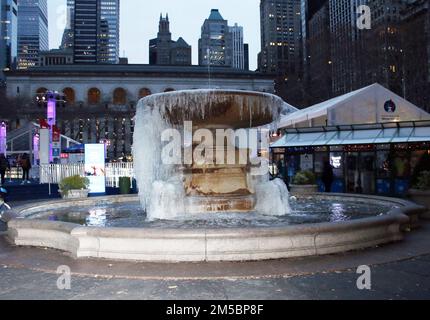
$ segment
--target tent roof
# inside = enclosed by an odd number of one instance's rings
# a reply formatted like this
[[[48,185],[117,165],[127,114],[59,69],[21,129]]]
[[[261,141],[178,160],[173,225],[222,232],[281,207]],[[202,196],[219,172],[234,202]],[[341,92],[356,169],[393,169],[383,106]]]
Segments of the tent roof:
[[[430,115],[421,109],[377,83],[371,85],[334,98],[312,106],[286,116],[281,119],[279,126],[281,128],[292,126],[303,121],[307,121],[324,116],[327,116],[329,111],[338,107],[342,107],[347,102],[358,105],[363,101],[363,97],[376,97],[380,95],[385,95],[388,97],[392,97],[402,102],[402,104],[414,109],[423,115],[423,119],[414,119],[417,120],[423,120],[430,119]]]
[[[308,146],[326,146],[349,145],[376,144],[406,143],[425,142],[430,142],[430,121],[420,121],[416,122],[406,122],[369,125],[342,126],[313,128],[287,129],[285,135],[277,141],[271,144],[271,148],[301,147]]]

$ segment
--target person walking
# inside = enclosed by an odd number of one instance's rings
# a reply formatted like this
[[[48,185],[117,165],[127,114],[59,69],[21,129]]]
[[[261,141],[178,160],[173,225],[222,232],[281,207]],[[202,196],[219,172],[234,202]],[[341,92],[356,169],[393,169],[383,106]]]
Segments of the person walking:
[[[0,167],[1,183],[2,187],[5,183],[5,175],[7,170],[10,170],[10,165],[7,159],[4,154],[0,154]]]
[[[22,182],[22,184],[29,183],[31,183],[29,178],[29,174],[31,167],[31,162],[29,157],[28,154],[25,153],[21,156],[20,161],[20,165],[23,171]]]
[[[334,174],[333,167],[328,160],[324,164],[324,166],[322,176],[322,180],[324,184],[325,188],[325,192],[330,193],[332,188],[332,185],[334,181]]]

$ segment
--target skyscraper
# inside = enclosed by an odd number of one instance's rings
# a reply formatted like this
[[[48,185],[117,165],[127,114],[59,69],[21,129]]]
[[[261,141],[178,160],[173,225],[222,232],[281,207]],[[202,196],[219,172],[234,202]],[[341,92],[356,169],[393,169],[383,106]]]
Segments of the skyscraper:
[[[406,5],[406,0],[368,0],[368,4],[371,10],[372,16],[371,22],[372,26],[371,30],[366,32],[365,43],[366,54],[365,57],[365,78],[368,83],[378,83],[400,95],[403,95],[402,74],[402,60],[401,27],[401,13]]]
[[[317,12],[309,12],[309,19],[306,24],[307,28],[306,49],[307,54],[305,61],[306,64],[305,71],[307,83],[306,98],[307,104],[312,105],[332,98],[332,69],[331,48],[329,16],[329,3],[327,0]]]
[[[276,79],[276,93],[292,104],[298,105],[302,105],[302,90],[301,86],[302,76],[302,65],[301,4],[301,0],[261,0],[260,6],[261,28],[261,51],[259,55],[259,70],[264,73],[273,74]]]
[[[401,12],[402,20],[401,24],[403,60],[402,58],[403,80],[403,95],[405,98],[429,112],[430,110],[430,0],[409,0],[407,7]]]
[[[237,23],[233,26],[228,28],[231,35],[232,47],[232,67],[236,69],[245,69],[245,59],[246,61],[245,53],[244,36],[243,31],[243,27],[240,26],[239,27]]]
[[[99,4],[100,0],[75,0],[74,13],[74,28],[73,32],[74,36],[74,43],[73,47],[74,51],[74,63],[90,64],[97,63],[97,59],[98,53],[97,49],[98,41],[98,33],[99,21],[98,16]]]
[[[37,66],[39,59],[39,52],[49,50],[48,23],[48,15],[47,0],[19,0],[18,7],[18,68],[21,69]]]
[[[191,46],[187,44],[185,40],[181,37],[176,41],[173,41],[170,29],[170,24],[168,14],[164,18],[161,13],[159,24],[159,31],[156,38],[149,41],[149,64],[154,65],[192,65],[192,53]]]
[[[74,42],[73,38],[74,38],[74,7],[74,0],[67,0],[67,17],[66,26],[64,31],[60,48],[65,50],[69,49],[73,49]]]
[[[120,0],[100,0],[99,9],[99,19],[100,21],[99,38],[98,63],[106,63],[115,64],[119,63],[119,56],[120,44],[119,40],[120,34]]]
[[[319,94],[312,89],[313,85],[311,82],[315,80],[315,76],[321,76],[319,75],[311,74],[310,66],[313,55],[310,46],[312,41],[314,46],[327,46],[327,44],[319,41],[327,41],[330,35],[329,26],[328,0],[301,0],[301,22],[302,44],[303,81],[305,89],[304,92],[304,103],[307,105],[313,104],[320,99]],[[325,20],[327,17],[326,25],[321,25],[321,19]],[[321,28],[322,26],[322,31],[315,28],[316,24]],[[323,95],[331,94],[331,89]],[[318,17],[314,18],[315,13],[318,13]],[[325,10],[318,12],[324,6]],[[318,91],[323,90],[320,86]],[[311,29],[313,27],[312,34],[311,36]],[[312,20],[313,26],[311,26],[311,22]],[[314,76],[314,80],[310,78]],[[329,43],[327,48],[330,48]],[[320,53],[322,52],[318,51],[316,52]]]
[[[16,1],[12,0],[0,0],[0,82],[4,79],[3,71],[5,70],[14,68],[16,63],[17,55],[17,23],[18,9]]]
[[[97,63],[108,63],[115,64],[119,62],[119,21],[120,17],[119,0],[74,0],[74,6],[72,23],[73,29],[72,33],[74,54],[74,63],[88,64]]]
[[[357,27],[357,20],[359,16],[357,10],[360,5],[367,5],[369,0],[329,0],[330,20],[331,48],[333,80],[333,94],[336,96],[355,90],[363,86],[366,80],[364,76],[365,40],[364,34],[369,30],[362,30]]]
[[[165,18],[160,14],[159,29],[156,39],[150,39],[150,64],[155,65],[155,64],[160,65],[170,65],[170,52],[172,41],[172,36],[170,30],[170,24],[168,15],[167,13]]]
[[[201,37],[199,40],[199,65],[230,66],[232,66],[232,43],[227,20],[222,17],[218,9],[212,9],[209,18],[204,21],[201,32]]]

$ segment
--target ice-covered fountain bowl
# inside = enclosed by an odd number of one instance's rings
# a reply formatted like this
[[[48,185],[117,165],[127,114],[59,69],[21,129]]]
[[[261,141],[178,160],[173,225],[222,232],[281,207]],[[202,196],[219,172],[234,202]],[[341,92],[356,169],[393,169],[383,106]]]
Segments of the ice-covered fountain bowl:
[[[311,197],[299,198],[297,205],[293,203],[291,216],[266,218],[258,217],[227,218],[220,216],[205,220],[203,218],[168,221],[145,222],[145,212],[139,213],[139,201],[137,196],[118,196],[46,202],[19,207],[3,218],[8,221],[7,239],[15,245],[58,249],[67,252],[76,258],[102,258],[120,260],[160,262],[249,261],[330,254],[365,248],[402,240],[406,230],[416,223],[418,216],[426,210],[405,200],[361,195],[334,195],[318,194]],[[326,206],[331,208],[327,214],[321,214],[317,209]],[[355,208],[352,212],[344,211],[345,207]],[[105,212],[110,208],[119,208],[111,212]]]

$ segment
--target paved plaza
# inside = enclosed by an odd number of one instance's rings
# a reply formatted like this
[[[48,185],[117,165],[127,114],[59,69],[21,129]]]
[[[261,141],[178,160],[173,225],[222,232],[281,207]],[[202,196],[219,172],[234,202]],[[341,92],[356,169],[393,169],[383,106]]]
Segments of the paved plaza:
[[[430,299],[430,224],[426,223],[420,229],[408,234],[405,241],[377,248],[336,255],[295,259],[241,263],[162,264],[83,259],[75,260],[56,250],[12,247],[1,236],[0,245],[0,299],[42,299],[46,300],[63,299],[73,300],[80,299],[149,299],[186,300],[215,299],[219,300],[238,299],[254,299],[258,300],[275,299],[332,299]],[[371,281],[372,285],[371,290],[358,290],[356,284],[359,276],[356,272],[359,265],[369,265],[372,273]],[[72,273],[70,290],[58,290],[57,283],[59,276],[56,272],[59,265],[68,265]]]

